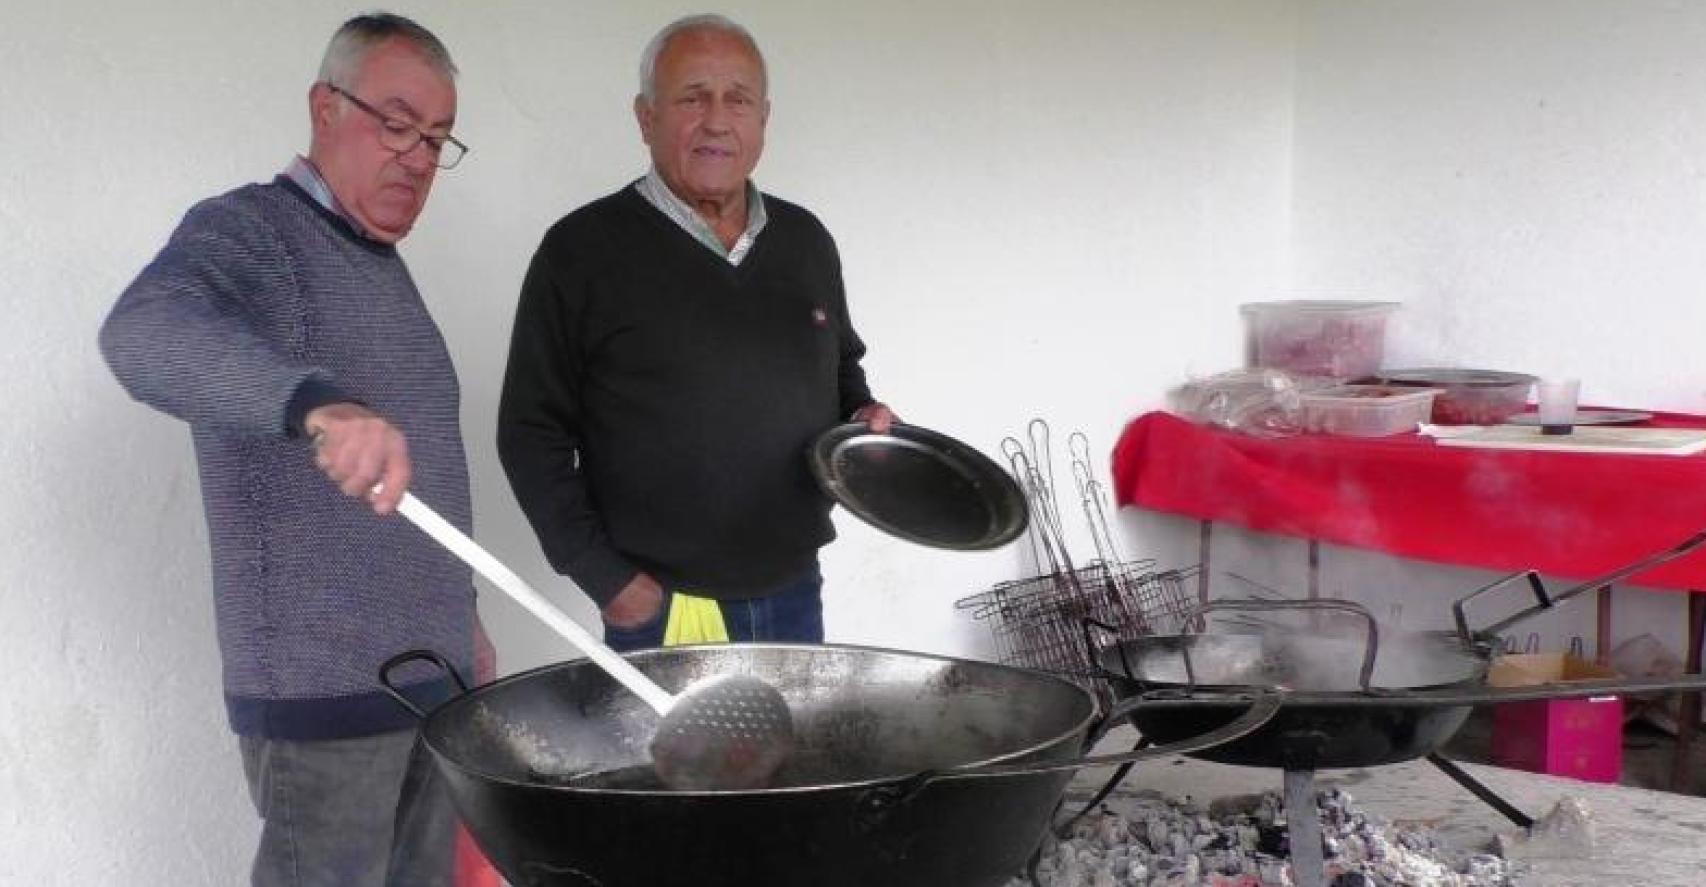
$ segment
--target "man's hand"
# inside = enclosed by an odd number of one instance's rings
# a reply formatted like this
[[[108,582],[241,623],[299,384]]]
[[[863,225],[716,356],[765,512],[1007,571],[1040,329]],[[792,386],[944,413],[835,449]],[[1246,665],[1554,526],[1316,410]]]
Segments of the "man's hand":
[[[362,406],[351,403],[335,403],[316,408],[305,416],[304,426],[314,447],[317,466],[348,496],[366,498],[376,513],[383,515],[393,511],[410,483],[411,465],[405,439],[401,432],[384,419]]]
[[[900,420],[886,404],[875,402],[862,407],[854,413],[852,420],[858,422],[865,422],[872,432],[883,434],[888,433],[892,424]]]
[[[603,609],[602,614],[605,621],[614,626],[625,628],[639,627],[655,619],[663,605],[663,590],[660,584],[647,573],[641,572],[636,574],[612,600]]]

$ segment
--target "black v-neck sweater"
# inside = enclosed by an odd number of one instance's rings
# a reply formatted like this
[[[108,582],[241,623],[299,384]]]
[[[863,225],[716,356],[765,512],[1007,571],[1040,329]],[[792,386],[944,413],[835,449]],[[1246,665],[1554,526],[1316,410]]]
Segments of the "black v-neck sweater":
[[[548,230],[532,261],[521,292],[500,405],[498,447],[508,479],[550,562],[603,607],[641,569],[674,589],[721,599],[756,596],[811,565],[819,548],[834,537],[829,504],[810,475],[806,453],[814,437],[872,401],[860,364],[865,348],[849,322],[838,255],[830,235],[810,212],[765,194],[768,224],[738,267],[698,242],[629,187],[572,212]]]

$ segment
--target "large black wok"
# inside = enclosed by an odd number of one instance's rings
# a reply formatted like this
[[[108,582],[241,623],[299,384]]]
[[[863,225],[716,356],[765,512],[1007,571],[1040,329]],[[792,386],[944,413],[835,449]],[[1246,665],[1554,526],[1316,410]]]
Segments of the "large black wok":
[[[1661,552],[1551,596],[1533,570],[1517,574],[1473,592],[1453,604],[1456,633],[1383,633],[1363,608],[1346,601],[1221,601],[1201,606],[1184,624],[1199,624],[1200,617],[1215,610],[1265,611],[1303,608],[1352,614],[1352,628],[1334,632],[1278,628],[1246,634],[1204,633],[1136,638],[1100,649],[1093,655],[1120,699],[1175,700],[1178,708],[1143,707],[1130,714],[1131,722],[1146,738],[1159,742],[1212,729],[1242,711],[1244,693],[1258,686],[1285,690],[1281,711],[1261,728],[1233,741],[1194,752],[1192,756],[1224,763],[1277,767],[1292,771],[1379,765],[1431,755],[1457,732],[1477,704],[1526,699],[1617,694],[1700,687],[1698,675],[1663,681],[1612,681],[1532,688],[1491,688],[1484,686],[1496,636],[1508,627],[1586,591],[1602,587],[1692,551],[1706,540],[1703,532]],[[1464,604],[1489,591],[1524,580],[1539,603],[1478,631],[1471,631]]]
[[[1039,843],[1074,769],[1187,751],[1232,738],[1259,726],[1276,708],[1269,696],[1220,729],[1170,746],[1098,758],[1081,758],[1098,717],[1094,698],[1084,690],[1053,675],[993,664],[876,649],[831,646],[719,645],[631,653],[630,660],[667,690],[712,673],[752,673],[781,690],[794,716],[797,747],[772,788],[735,792],[673,792],[658,785],[645,751],[657,716],[590,662],[578,660],[541,668],[464,693],[425,715],[421,733],[472,836],[496,867],[517,887],[540,885],[920,885],[999,885],[1019,870]],[[434,655],[410,652],[385,664],[380,679],[400,700],[388,674],[405,660]]]
[[[1186,634],[1133,639],[1099,651],[1100,662],[1119,699],[1172,690],[1203,704],[1173,709],[1152,707],[1132,713],[1131,722],[1145,736],[1158,743],[1212,729],[1243,711],[1239,693],[1253,687],[1275,687],[1326,695],[1326,702],[1311,703],[1302,698],[1287,699],[1278,714],[1263,728],[1231,742],[1194,753],[1196,757],[1224,763],[1304,770],[1377,765],[1405,761],[1433,752],[1460,729],[1472,710],[1469,704],[1441,705],[1426,700],[1348,710],[1336,696],[1390,689],[1422,691],[1481,687],[1490,661],[1484,645],[1465,647],[1447,635],[1415,634],[1381,637],[1371,617],[1362,635],[1341,635],[1281,629],[1251,634]],[[1341,610],[1366,615],[1358,606],[1341,601],[1243,602],[1200,607],[1199,615],[1218,609],[1280,609],[1294,607]]]

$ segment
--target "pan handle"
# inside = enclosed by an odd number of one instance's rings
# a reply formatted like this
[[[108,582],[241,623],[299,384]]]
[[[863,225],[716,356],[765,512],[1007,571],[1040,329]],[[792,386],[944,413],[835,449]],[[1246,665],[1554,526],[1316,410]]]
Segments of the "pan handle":
[[[1480,636],[1497,635],[1513,625],[1588,591],[1612,585],[1619,581],[1690,553],[1706,541],[1706,531],[1699,531],[1673,546],[1549,596],[1536,570],[1531,570],[1510,576],[1470,593],[1453,604],[1453,614],[1460,640],[1467,646],[1474,646],[1476,635],[1469,630],[1463,607],[1469,600],[1520,578],[1527,578],[1538,601],[1537,605],[1518,612],[1483,629]]]
[[[1250,705],[1237,719],[1209,732],[1165,745],[1141,747],[1120,754],[1086,757],[1064,762],[987,765],[924,771],[909,778],[870,789],[857,799],[854,806],[855,828],[868,835],[894,830],[896,824],[907,820],[894,818],[932,783],[937,781],[1025,776],[1070,771],[1099,766],[1127,766],[1141,761],[1203,750],[1238,739],[1264,726],[1279,712],[1282,693],[1252,687],[1250,692],[1229,700],[1234,702],[1249,699]],[[1168,706],[1174,699],[1139,696],[1124,700],[1102,723],[1113,723],[1113,716],[1124,717],[1147,705]]]
[[[1266,725],[1280,710],[1282,693],[1252,687],[1249,692],[1227,700],[1234,702],[1248,700],[1251,704],[1237,719],[1209,732],[1165,745],[1141,747],[1119,754],[1085,757],[1065,762],[986,765],[924,771],[906,779],[885,784],[867,791],[854,804],[855,828],[868,835],[894,830],[896,824],[907,820],[894,818],[932,783],[939,781],[1030,776],[1104,766],[1128,766],[1146,760],[1203,750],[1238,739]],[[1124,717],[1148,705],[1166,706],[1177,703],[1173,699],[1139,696],[1128,699],[1113,710],[1103,724],[1113,723],[1113,716]]]
[[[1127,652],[1119,631],[1116,627],[1093,617],[1085,616],[1082,620],[1084,647],[1089,673],[1103,679],[1118,678],[1137,680],[1130,664]],[[1097,643],[1092,629],[1101,629],[1113,638],[1113,647],[1118,653],[1124,674],[1114,674],[1102,665],[1100,653],[1103,648]]]
[[[1187,624],[1200,621],[1209,613],[1223,610],[1244,611],[1305,610],[1346,612],[1359,617],[1367,624],[1366,642],[1358,679],[1361,691],[1368,691],[1378,653],[1379,633],[1377,622],[1367,609],[1351,601],[1327,599],[1286,600],[1227,599],[1202,604],[1190,611],[1186,619]],[[1196,682],[1187,644],[1182,647],[1188,681],[1187,690],[1194,691]]]
[[[1344,691],[1289,691],[1284,698],[1285,706],[1301,708],[1318,707],[1342,711],[1371,709],[1472,706],[1538,700],[1630,696],[1660,692],[1706,692],[1706,675],[1686,673],[1668,678],[1583,680],[1513,687],[1494,687],[1473,683],[1418,689],[1376,689],[1368,693]],[[1248,695],[1242,691],[1185,695],[1173,690],[1148,693],[1156,708],[1226,707],[1244,702]]]
[[[392,681],[391,672],[402,665],[416,661],[432,662],[449,675],[462,693],[466,693],[469,689],[462,677],[446,659],[436,652],[428,650],[412,650],[395,655],[382,664],[379,670],[379,680],[384,691],[404,709],[422,719],[427,718],[427,713],[404,695],[399,687]]]
[[[550,627],[626,688],[644,701],[660,715],[668,715],[678,699],[581,626],[481,546],[411,493],[405,492],[396,510],[430,537]]]
[[[905,780],[873,789],[861,803],[889,809],[904,803],[930,783],[937,781],[1035,775],[1130,764],[1150,759],[1200,751],[1238,739],[1264,726],[1282,707],[1283,692],[1261,688],[1251,688],[1246,692],[1224,698],[1232,702],[1248,701],[1249,705],[1238,718],[1211,731],[1178,741],[1110,755],[1091,756],[1060,762],[977,765],[920,772]],[[1111,723],[1146,707],[1172,707],[1175,701],[1169,696],[1142,695],[1129,698],[1113,708],[1105,722]]]
[[[1526,580],[1537,601],[1536,605],[1498,624],[1505,625],[1555,606],[1556,600],[1550,597],[1537,571],[1532,569],[1507,576],[1473,591],[1454,601],[1451,608],[1455,627],[1459,640],[1465,648],[1473,648],[1476,644],[1476,633],[1470,629],[1465,609],[1467,603],[1476,598],[1521,579]],[[1490,626],[1480,633],[1486,635],[1497,634]]]

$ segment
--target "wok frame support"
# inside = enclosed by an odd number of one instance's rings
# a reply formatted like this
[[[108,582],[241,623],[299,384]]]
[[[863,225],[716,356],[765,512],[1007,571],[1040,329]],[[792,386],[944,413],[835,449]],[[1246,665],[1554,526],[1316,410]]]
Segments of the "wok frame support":
[[[1533,828],[1535,820],[1491,790],[1488,786],[1473,777],[1456,764],[1436,752],[1427,755],[1426,759],[1454,781],[1523,829]]]
[[[1307,769],[1285,769],[1284,774],[1284,807],[1287,819],[1287,833],[1294,887],[1327,887],[1323,842],[1314,783],[1315,771]],[[1525,830],[1532,827],[1536,821],[1439,753],[1430,753],[1424,757],[1447,776],[1512,822]]]
[[[1285,769],[1283,773],[1283,800],[1287,821],[1287,833],[1294,887],[1326,887],[1325,859],[1314,783],[1316,771],[1309,769]],[[1450,760],[1436,752],[1425,755],[1425,759],[1448,777],[1516,825],[1526,830],[1532,828],[1536,821]],[[1120,767],[1086,805],[1055,825],[1056,836],[1064,838],[1072,825],[1102,802],[1123,780],[1131,768],[1130,763]],[[1040,884],[1037,871],[1041,853],[1041,845],[1028,863],[1026,874],[1032,884]],[[1148,745],[1147,740],[1139,739],[1134,751]]]
[[[1683,691],[1677,738],[1671,769],[1671,791],[1688,793],[1693,785],[1692,746],[1697,734],[1702,707],[1706,705],[1706,691]],[[1685,673],[1696,675],[1702,673],[1703,648],[1706,644],[1706,590],[1691,588],[1687,592]],[[1611,648],[1611,605],[1614,583],[1603,578],[1585,583],[1595,586],[1597,602],[1596,613],[1596,659],[1605,665]],[[1200,603],[1207,604],[1211,599],[1209,586],[1214,520],[1200,517],[1198,545],[1199,554],[1198,597]],[[1318,596],[1320,565],[1319,539],[1305,536],[1308,545],[1307,578],[1310,598]]]
[[[1322,836],[1314,787],[1314,770],[1284,770],[1284,807],[1287,819],[1288,844],[1291,860],[1293,883],[1298,887],[1326,887],[1325,865]]]

